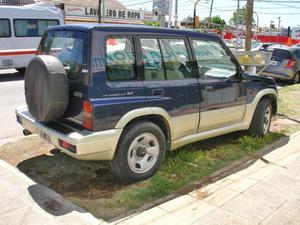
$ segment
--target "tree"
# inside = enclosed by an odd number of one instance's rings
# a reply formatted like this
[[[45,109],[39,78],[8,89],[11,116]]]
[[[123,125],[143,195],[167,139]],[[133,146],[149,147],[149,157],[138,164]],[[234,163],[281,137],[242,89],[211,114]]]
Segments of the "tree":
[[[239,10],[239,24],[246,25],[246,14],[247,12],[245,8],[243,6],[243,8]],[[238,17],[238,13],[237,10],[233,12],[233,16],[232,17],[229,21],[230,26],[231,25],[235,25]],[[255,24],[255,20],[253,18],[252,20],[252,24]]]
[[[206,18],[207,22],[210,23],[216,24],[221,26],[218,27],[222,29],[223,29],[226,24],[225,20],[223,19],[218,15],[210,18]]]
[[[184,22],[193,22],[194,20],[194,18],[193,17],[189,15],[188,17],[183,19]]]

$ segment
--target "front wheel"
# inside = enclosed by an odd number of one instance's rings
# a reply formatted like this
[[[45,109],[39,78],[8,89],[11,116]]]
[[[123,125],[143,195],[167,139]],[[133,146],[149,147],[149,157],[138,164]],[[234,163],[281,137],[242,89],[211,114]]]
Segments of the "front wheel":
[[[264,136],[269,132],[272,116],[272,105],[270,100],[268,99],[261,99],[258,104],[255,110],[251,123],[249,130],[250,135],[255,136],[260,136],[258,137]]]
[[[165,156],[166,148],[166,139],[164,134],[160,128],[156,124],[149,122],[145,121],[141,121],[133,124],[127,127],[122,134],[114,157],[110,164],[111,164],[111,169],[115,176],[120,180],[124,182],[129,183],[135,182],[146,179],[150,177],[158,170],[162,163]]]

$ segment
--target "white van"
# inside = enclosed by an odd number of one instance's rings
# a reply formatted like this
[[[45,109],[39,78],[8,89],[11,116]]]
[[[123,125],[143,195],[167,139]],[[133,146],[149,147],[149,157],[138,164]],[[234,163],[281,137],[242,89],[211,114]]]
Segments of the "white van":
[[[54,6],[53,4],[38,3],[24,6],[0,6],[0,69],[5,69],[14,68],[21,72],[25,69],[33,56],[36,55],[38,46],[42,35],[48,26],[59,25],[64,23],[62,11]]]

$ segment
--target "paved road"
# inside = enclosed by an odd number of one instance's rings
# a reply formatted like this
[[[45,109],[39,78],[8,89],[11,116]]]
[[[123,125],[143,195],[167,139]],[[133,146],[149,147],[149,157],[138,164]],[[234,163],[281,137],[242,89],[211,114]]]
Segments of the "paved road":
[[[1,103],[0,110],[0,145],[11,139],[22,135],[22,129],[20,125],[16,121],[14,111],[16,107],[25,104],[24,89],[24,75],[19,73],[13,69],[11,70],[0,70],[0,105]]]

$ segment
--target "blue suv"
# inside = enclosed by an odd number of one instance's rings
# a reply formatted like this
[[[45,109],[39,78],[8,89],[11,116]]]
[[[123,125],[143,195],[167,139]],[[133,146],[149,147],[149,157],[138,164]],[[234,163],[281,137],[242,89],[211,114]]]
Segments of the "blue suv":
[[[136,26],[96,24],[97,25],[70,25],[51,27],[43,36],[38,51],[38,55],[30,62],[25,75],[25,94],[27,106],[16,109],[17,120],[24,128],[24,135],[35,133],[72,157],[83,160],[110,160],[112,172],[121,180],[127,182],[135,182],[152,176],[160,167],[168,150],[173,150],[189,143],[240,130],[248,130],[251,135],[262,136],[268,132],[272,116],[277,112],[277,90],[273,79],[257,76],[243,71],[235,58],[220,38],[214,35],[181,30]]]

